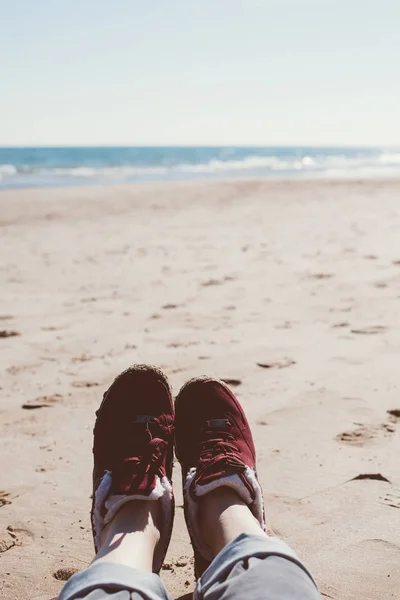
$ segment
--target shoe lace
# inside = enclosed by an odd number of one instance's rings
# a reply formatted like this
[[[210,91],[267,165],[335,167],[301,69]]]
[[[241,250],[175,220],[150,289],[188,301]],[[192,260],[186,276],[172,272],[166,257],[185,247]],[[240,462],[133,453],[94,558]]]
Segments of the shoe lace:
[[[221,425],[216,427],[212,422],[208,421],[202,432],[202,440],[200,443],[199,462],[204,464],[208,468],[218,462],[222,461],[229,466],[240,467],[245,467],[244,463],[240,460],[240,453],[234,437],[230,430],[232,427],[228,419],[221,420]]]
[[[133,451],[132,456],[124,458],[117,467],[120,489],[126,493],[132,488],[133,482],[135,489],[138,489],[143,482],[146,476],[157,475],[162,476],[166,474],[162,472],[161,468],[165,453],[174,429],[172,421],[165,414],[158,418],[139,415],[133,423],[134,427],[133,435],[137,437],[139,425],[145,438],[141,437],[140,447],[137,447],[137,452]],[[153,436],[150,425],[157,425],[162,428],[164,434],[166,439]]]

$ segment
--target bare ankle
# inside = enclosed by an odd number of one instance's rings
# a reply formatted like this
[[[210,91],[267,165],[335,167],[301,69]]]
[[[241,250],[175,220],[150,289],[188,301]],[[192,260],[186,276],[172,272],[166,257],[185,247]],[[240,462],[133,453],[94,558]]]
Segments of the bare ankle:
[[[221,551],[223,547],[232,541],[241,534],[244,533],[255,535],[265,535],[265,534],[259,523],[252,513],[249,508],[236,491],[226,486],[223,486],[205,495],[200,501],[199,517],[201,530],[204,532],[204,538],[214,555]]]
[[[160,511],[159,502],[155,501],[136,500],[132,500],[121,507],[110,522],[105,527],[101,535],[102,546],[109,537],[120,533],[127,534],[137,532],[147,533],[149,538],[159,538],[159,525]]]
[[[159,521],[161,517],[161,509],[158,501],[152,501],[132,500],[122,506],[111,521],[105,527],[101,535],[101,546],[94,561],[119,562],[140,570],[151,571],[153,566],[154,553],[160,538]]]

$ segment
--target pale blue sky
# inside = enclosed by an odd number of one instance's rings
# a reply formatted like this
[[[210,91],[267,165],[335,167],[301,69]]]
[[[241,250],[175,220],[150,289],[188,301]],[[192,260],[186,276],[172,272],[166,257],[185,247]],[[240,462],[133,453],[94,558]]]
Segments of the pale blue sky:
[[[0,145],[80,144],[309,144],[400,145],[400,0],[43,0],[0,0]]]

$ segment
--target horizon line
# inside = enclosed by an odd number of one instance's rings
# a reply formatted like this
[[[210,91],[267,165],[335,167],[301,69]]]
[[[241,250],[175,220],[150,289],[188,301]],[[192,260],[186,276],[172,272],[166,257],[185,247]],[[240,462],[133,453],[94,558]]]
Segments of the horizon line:
[[[73,144],[49,144],[0,144],[0,150],[7,149],[53,149],[76,148],[319,148],[323,149],[334,148],[341,148],[378,149],[385,148],[398,149],[399,146],[388,144],[367,144],[345,143],[341,144],[337,143],[311,144],[296,143],[285,144],[281,143],[257,144],[244,143],[240,144],[181,144],[177,143],[171,144],[155,144],[151,143],[135,144]]]

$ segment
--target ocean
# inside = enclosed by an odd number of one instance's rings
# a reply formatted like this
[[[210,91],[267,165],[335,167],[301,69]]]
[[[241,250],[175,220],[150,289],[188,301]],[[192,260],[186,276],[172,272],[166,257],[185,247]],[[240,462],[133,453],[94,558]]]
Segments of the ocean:
[[[337,178],[400,177],[400,150],[379,148],[287,147],[198,147],[40,147],[12,148],[0,147],[0,188],[44,187],[88,184],[92,185],[127,182],[205,178],[245,177],[308,178]]]

